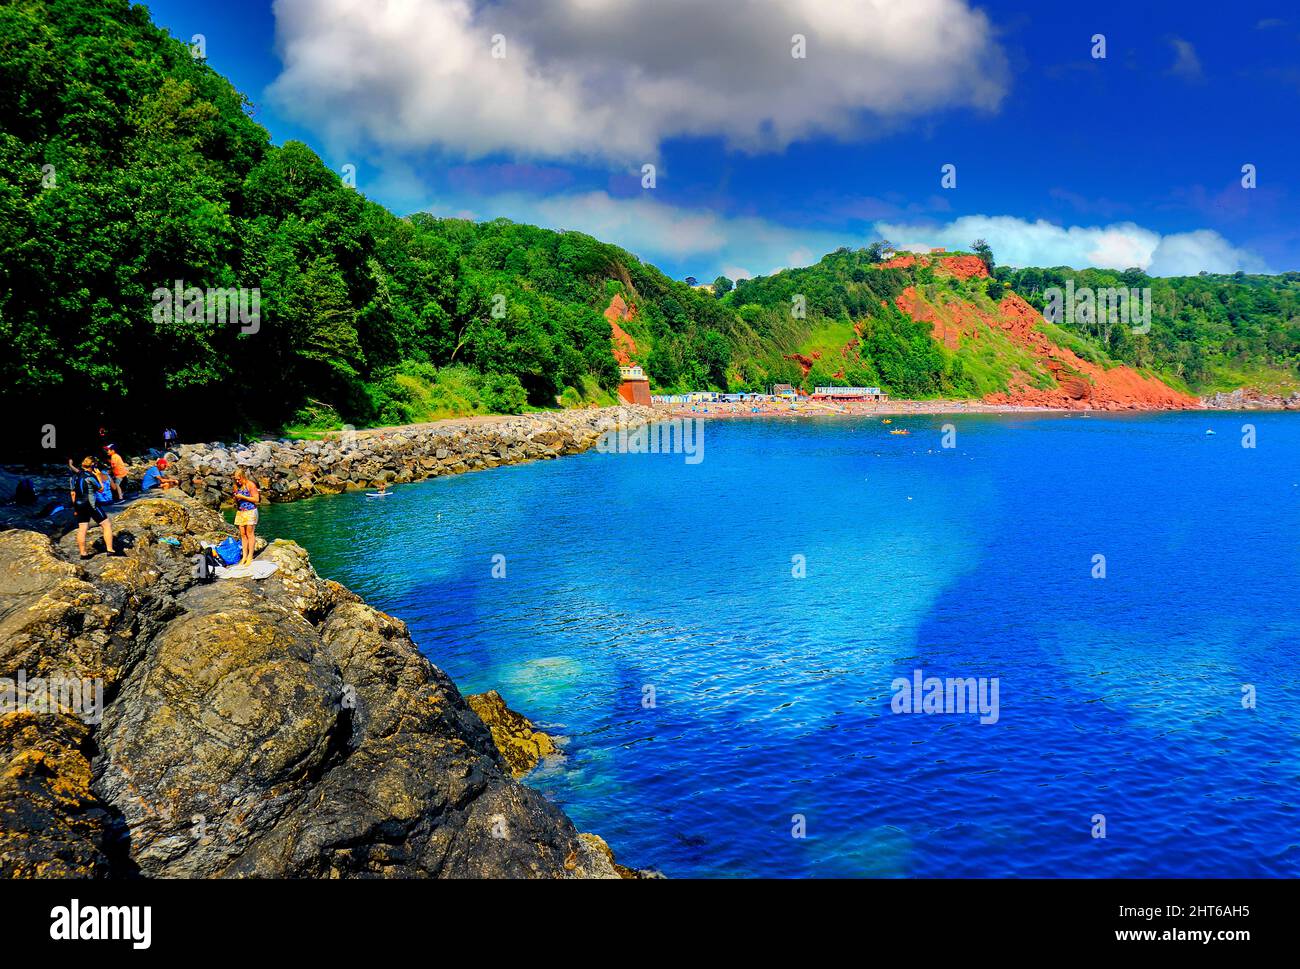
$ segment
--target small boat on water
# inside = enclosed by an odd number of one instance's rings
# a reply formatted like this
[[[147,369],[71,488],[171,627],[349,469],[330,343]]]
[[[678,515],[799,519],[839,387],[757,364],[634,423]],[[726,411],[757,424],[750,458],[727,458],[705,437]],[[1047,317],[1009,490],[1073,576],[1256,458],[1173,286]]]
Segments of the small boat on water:
[[[881,421],[881,423],[886,425],[891,424],[892,424],[892,419],[886,418]]]
[[[892,435],[909,435],[910,431],[906,429],[896,429],[889,432]]]

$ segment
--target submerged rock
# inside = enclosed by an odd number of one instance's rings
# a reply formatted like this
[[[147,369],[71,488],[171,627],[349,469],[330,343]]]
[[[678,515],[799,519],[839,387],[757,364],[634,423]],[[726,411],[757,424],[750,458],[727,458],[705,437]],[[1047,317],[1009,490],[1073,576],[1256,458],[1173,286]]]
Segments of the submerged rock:
[[[339,584],[319,579],[300,546],[277,540],[263,554],[281,567],[270,579],[198,582],[190,560],[200,541],[231,531],[220,516],[181,493],[171,492],[130,505],[115,522],[136,539],[127,557],[70,561],[67,544],[33,532],[0,531],[0,678],[69,676],[102,685],[102,720],[76,704],[44,712],[9,703],[0,714],[0,874],[9,876],[288,877],[619,877],[623,874],[597,840],[582,837],[561,809],[512,777],[527,744],[540,755],[551,741],[495,700],[477,704],[496,721],[500,742],[447,676],[420,654],[401,621],[371,608]]]
[[[530,721],[518,713],[507,708],[503,699],[495,689],[485,693],[467,696],[466,700],[471,708],[489,728],[494,742],[514,775],[520,777],[535,768],[543,758],[557,754],[559,750],[554,741],[549,735],[536,730]]]

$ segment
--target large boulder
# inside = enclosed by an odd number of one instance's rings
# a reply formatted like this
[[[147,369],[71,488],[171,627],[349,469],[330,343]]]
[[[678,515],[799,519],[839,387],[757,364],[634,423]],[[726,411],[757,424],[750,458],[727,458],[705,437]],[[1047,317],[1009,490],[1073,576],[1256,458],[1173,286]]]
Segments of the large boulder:
[[[92,791],[92,757],[91,728],[76,716],[20,711],[0,715],[0,878],[60,878],[95,877],[111,867],[107,851],[110,810]]]

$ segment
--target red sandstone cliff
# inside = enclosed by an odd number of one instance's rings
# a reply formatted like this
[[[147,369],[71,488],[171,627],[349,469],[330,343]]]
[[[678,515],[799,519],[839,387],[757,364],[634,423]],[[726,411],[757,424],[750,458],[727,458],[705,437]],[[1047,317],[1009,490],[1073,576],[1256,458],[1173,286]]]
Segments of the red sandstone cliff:
[[[620,327],[620,322],[630,321],[635,318],[636,307],[625,302],[621,295],[615,293],[609,306],[603,314],[611,326],[611,337],[614,357],[621,366],[632,366],[634,355],[638,352],[634,339]]]

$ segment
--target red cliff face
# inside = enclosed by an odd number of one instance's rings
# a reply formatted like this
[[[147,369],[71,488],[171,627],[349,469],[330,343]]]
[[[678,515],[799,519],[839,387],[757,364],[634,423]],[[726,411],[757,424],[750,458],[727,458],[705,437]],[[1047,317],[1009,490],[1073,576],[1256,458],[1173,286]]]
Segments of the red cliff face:
[[[997,319],[969,303],[949,303],[939,307],[925,301],[914,287],[908,287],[894,299],[897,307],[917,321],[930,324],[933,338],[952,350],[957,349],[963,336],[978,340],[985,328],[994,328],[999,326]]]
[[[961,279],[978,278],[988,278],[989,274],[983,260],[975,255],[943,257],[939,259],[940,274],[947,274]]]
[[[800,365],[803,378],[806,379],[811,371],[815,362],[820,359],[822,355],[820,351],[815,351],[809,356],[797,353],[783,355],[784,359],[795,361]]]
[[[634,339],[622,329],[619,323],[629,321],[635,318],[636,312],[635,304],[629,306],[619,294],[615,294],[609,306],[603,314],[610,324],[613,347],[613,354],[618,363],[623,366],[632,366],[634,355],[638,352]]]
[[[906,268],[917,265],[932,265],[937,275],[953,276],[960,279],[977,278],[987,278],[989,274],[983,262],[979,257],[970,255],[962,256],[945,256],[935,257],[906,253],[879,264],[879,268]]]
[[[1134,410],[1193,409],[1201,406],[1198,399],[1173,389],[1155,377],[1146,376],[1126,366],[1105,369],[1079,357],[1071,351],[1055,344],[1038,326],[1042,316],[1017,294],[1007,294],[999,305],[1000,325],[1007,335],[1033,353],[1045,369],[1053,373],[1058,383],[1057,389],[1042,390],[1026,386],[1013,387],[1009,393],[991,395],[986,399],[993,403],[1063,407],[1075,409]]]

